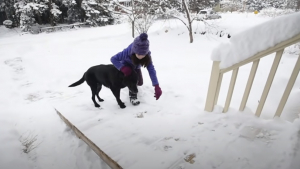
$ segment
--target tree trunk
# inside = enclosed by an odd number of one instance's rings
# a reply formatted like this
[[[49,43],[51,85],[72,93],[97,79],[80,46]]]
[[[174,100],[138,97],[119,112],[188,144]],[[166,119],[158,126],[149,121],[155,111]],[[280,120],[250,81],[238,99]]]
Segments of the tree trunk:
[[[298,0],[297,3],[296,11],[299,11],[300,7],[300,0]]]
[[[3,16],[4,20],[10,19],[8,17],[8,15],[5,10],[3,13]]]
[[[135,24],[133,19],[132,24],[132,37],[134,38],[135,37],[134,32],[134,24]]]
[[[80,16],[81,22],[85,22],[85,18],[86,14],[85,10],[82,8],[80,8]]]
[[[51,12],[52,8],[52,0],[49,0],[48,4],[49,12],[49,19],[51,26],[55,26],[55,25],[53,21],[53,16]]]
[[[75,0],[78,8],[81,8],[82,0]]]
[[[0,12],[0,25],[3,25],[3,21],[7,19],[6,14],[5,12]]]
[[[135,0],[131,0],[132,15],[133,20],[132,18],[132,36],[134,39],[134,35],[135,27],[134,29],[135,25],[135,15],[134,14],[135,10],[134,6],[135,8],[134,4],[135,6],[134,1]]]
[[[40,24],[42,24],[42,19],[38,12],[35,11],[34,14],[35,15],[37,19],[37,23]]]
[[[192,27],[192,23],[189,23],[189,28],[191,29],[189,29],[190,43],[193,43],[193,38]]]
[[[190,43],[193,43],[193,39],[192,28],[192,24],[189,11],[187,6],[185,0],[182,0],[183,6],[186,12],[187,17],[188,21],[188,26],[190,41]]]

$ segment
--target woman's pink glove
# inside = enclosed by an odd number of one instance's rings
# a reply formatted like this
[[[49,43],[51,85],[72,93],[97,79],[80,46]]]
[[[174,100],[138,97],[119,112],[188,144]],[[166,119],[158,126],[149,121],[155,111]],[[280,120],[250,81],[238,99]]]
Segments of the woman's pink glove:
[[[157,101],[160,97],[162,93],[162,91],[158,84],[156,85],[155,86],[155,95]]]
[[[120,70],[124,75],[124,76],[128,76],[132,73],[132,69],[131,68],[127,66],[123,66]]]

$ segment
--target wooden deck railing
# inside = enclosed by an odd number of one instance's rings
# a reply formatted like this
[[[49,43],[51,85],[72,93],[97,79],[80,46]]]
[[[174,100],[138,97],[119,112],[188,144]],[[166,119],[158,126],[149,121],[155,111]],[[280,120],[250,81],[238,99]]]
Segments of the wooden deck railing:
[[[219,67],[220,61],[214,61],[213,63],[209,85],[205,106],[205,110],[210,112],[213,111],[214,107],[217,103],[223,76],[223,74],[232,70],[232,74],[229,87],[223,112],[227,112],[229,108],[237,77],[238,73],[240,67],[244,65],[252,62],[252,66],[247,83],[240,106],[239,111],[244,111],[251,89],[256,73],[259,63],[260,59],[268,55],[276,52],[276,55],[268,77],[263,91],[260,100],[258,107],[257,107],[255,115],[259,117],[261,114],[263,108],[270,89],[275,75],[282,55],[285,48],[296,43],[300,41],[300,33],[294,37],[280,43],[249,58],[231,66],[227,68],[221,69]],[[299,72],[300,68],[300,54],[290,77],[288,83],[282,96],[274,116],[280,116],[286,103]]]

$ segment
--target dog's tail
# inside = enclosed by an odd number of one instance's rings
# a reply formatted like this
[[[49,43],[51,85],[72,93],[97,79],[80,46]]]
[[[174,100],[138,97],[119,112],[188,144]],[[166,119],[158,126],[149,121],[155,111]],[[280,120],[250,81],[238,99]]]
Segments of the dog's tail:
[[[81,84],[85,81],[85,77],[84,79],[85,73],[82,78],[78,81],[68,86],[69,87],[73,87],[77,86]]]

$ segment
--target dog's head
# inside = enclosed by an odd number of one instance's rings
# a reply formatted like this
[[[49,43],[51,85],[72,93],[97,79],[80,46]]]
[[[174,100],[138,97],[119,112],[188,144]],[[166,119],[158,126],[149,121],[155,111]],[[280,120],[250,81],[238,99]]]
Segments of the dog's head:
[[[138,75],[136,71],[132,70],[132,73],[128,76],[124,76],[123,74],[123,84],[128,87],[131,92],[135,94],[138,93],[137,85],[138,81]]]

